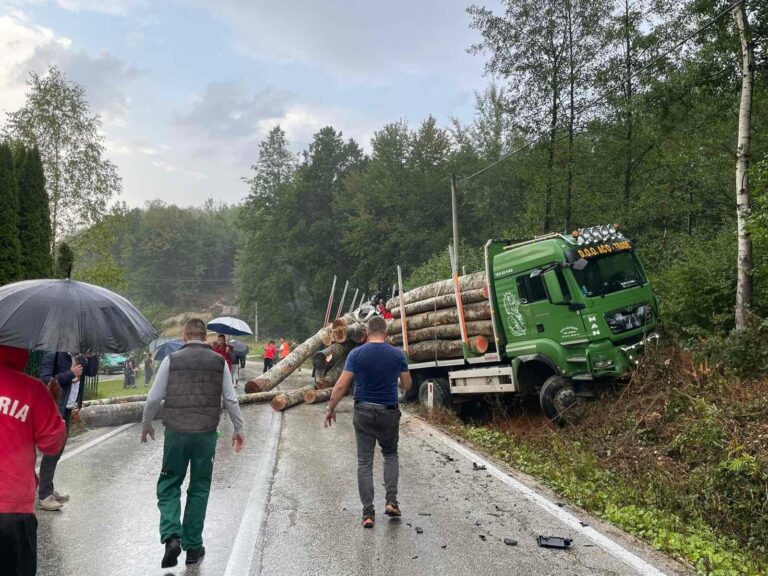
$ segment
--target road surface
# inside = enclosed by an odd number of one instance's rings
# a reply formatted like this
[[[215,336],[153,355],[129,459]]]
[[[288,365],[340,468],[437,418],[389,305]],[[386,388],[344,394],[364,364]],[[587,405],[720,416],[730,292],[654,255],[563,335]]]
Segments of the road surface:
[[[162,425],[155,424],[158,441],[145,445],[139,444],[140,424],[91,431],[70,442],[57,472],[56,487],[72,496],[62,512],[39,512],[39,574],[43,576],[91,576],[198,575],[221,576],[292,575],[536,575],[580,575],[685,574],[682,568],[613,528],[559,503],[547,492],[475,455],[414,417],[403,417],[400,448],[402,520],[389,520],[383,513],[380,454],[376,461],[378,519],[375,529],[365,530],[360,526],[361,510],[356,491],[354,435],[351,422],[352,403],[346,398],[338,410],[338,425],[328,431],[321,428],[325,405],[302,405],[280,414],[263,404],[243,407],[247,447],[238,455],[228,446],[232,427],[224,414],[204,535],[207,554],[200,566],[187,569],[182,560],[175,569],[160,569],[163,548],[159,541],[155,486],[162,457]],[[535,540],[539,534],[573,538],[571,550],[540,549]],[[291,378],[284,387],[290,390],[307,382],[306,375]],[[475,471],[473,462],[487,465],[487,470]],[[516,546],[504,545],[503,538],[516,539]]]

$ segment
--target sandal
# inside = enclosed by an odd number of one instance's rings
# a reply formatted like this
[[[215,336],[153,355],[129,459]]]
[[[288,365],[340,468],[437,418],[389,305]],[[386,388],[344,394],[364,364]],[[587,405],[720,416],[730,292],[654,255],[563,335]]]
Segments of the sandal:
[[[392,517],[401,517],[402,513],[399,507],[397,500],[391,499],[386,502],[385,511],[385,515]]]
[[[368,510],[364,510],[363,515],[362,526],[365,528],[373,528],[375,523],[375,513],[373,509]]]

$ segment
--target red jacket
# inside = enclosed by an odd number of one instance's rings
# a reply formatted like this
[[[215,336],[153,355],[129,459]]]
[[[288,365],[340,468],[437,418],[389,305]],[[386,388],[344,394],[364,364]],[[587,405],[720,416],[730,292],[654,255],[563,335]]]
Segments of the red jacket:
[[[222,356],[225,360],[227,364],[229,370],[231,371],[232,367],[232,361],[227,344],[221,346],[217,343],[213,345],[213,350]]]
[[[34,513],[35,496],[38,480],[35,472],[36,454],[35,448],[48,455],[57,454],[66,440],[67,430],[51,394],[42,382],[23,373],[28,357],[27,351],[0,345],[0,444],[0,513]]]
[[[264,349],[264,359],[272,359],[274,360],[276,352],[276,348],[275,345],[271,344],[267,344]]]

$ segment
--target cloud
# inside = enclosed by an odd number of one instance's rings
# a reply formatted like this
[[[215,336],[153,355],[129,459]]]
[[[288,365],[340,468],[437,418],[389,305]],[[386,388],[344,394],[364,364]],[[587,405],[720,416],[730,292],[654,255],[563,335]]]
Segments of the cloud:
[[[187,113],[174,115],[173,123],[195,136],[217,141],[247,138],[253,135],[258,129],[261,120],[284,115],[287,105],[293,97],[291,93],[269,86],[252,93],[244,82],[211,82],[206,88],[202,96],[196,97],[191,110]]]
[[[56,35],[51,29],[32,24],[20,13],[11,13],[0,18],[0,109],[11,111],[23,106],[26,90],[26,82],[31,72],[44,73],[50,66],[55,65],[65,72],[68,78],[84,86],[92,111],[102,114],[106,124],[122,125],[130,102],[127,90],[131,81],[141,74],[140,70],[107,52],[103,52],[94,57],[82,50],[73,48],[71,40]]]
[[[55,0],[55,4],[60,8],[66,11],[74,13],[89,12],[95,12],[113,16],[125,16],[134,8],[147,5],[147,0]],[[14,2],[17,6],[32,5],[38,5],[45,4],[47,0],[10,0],[13,5]]]
[[[308,64],[331,72],[348,80],[387,82],[390,75],[401,73],[423,75],[437,72],[461,76],[468,72],[478,76],[483,65],[464,51],[476,39],[474,31],[469,30],[465,0],[445,0],[426,2],[407,0],[391,0],[387,2],[361,2],[357,0],[337,0],[329,3],[310,0],[195,0],[215,17],[229,25],[233,30],[235,44],[241,53],[258,60]]]

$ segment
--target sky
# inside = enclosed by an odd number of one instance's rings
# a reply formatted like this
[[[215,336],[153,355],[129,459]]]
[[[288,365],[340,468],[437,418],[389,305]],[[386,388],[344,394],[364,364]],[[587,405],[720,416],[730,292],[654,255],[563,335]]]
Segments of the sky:
[[[467,54],[466,49],[479,38],[470,27],[466,9],[470,0],[47,0],[0,0],[0,114],[18,109],[23,103],[29,72],[43,73],[53,63],[84,87],[93,112],[101,115],[108,158],[117,165],[124,184],[120,200],[135,208],[154,198],[184,206],[201,204],[208,198],[229,203],[240,202],[248,192],[242,179],[257,158],[258,144],[277,123],[285,130],[295,152],[304,149],[318,130],[329,124],[368,149],[371,136],[386,123],[406,119],[413,128],[431,113],[446,127],[453,116],[466,121],[472,117],[475,91],[482,91],[490,80],[483,76],[483,57]]]

